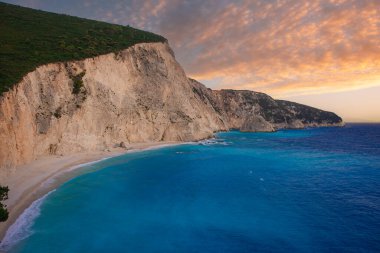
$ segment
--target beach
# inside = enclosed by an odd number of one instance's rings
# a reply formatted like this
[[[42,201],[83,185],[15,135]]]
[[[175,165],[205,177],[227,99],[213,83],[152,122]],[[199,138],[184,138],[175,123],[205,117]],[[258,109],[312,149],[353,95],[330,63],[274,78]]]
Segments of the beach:
[[[0,252],[19,253],[110,252],[121,253],[126,251],[146,253],[155,252],[202,252],[326,252],[332,251],[379,252],[379,192],[378,183],[380,163],[379,125],[350,124],[343,128],[313,128],[302,130],[284,130],[273,133],[247,133],[236,131],[217,133],[214,139],[163,148],[164,145],[145,145],[130,150],[127,154],[86,166],[102,159],[126,153],[122,149],[104,153],[70,156],[53,159],[42,159],[33,164],[58,171],[54,176],[39,172],[40,178],[33,176],[34,183],[23,193],[21,214],[9,228],[0,245]],[[29,174],[24,171],[19,179],[23,184]],[[149,149],[158,149],[138,152]]]
[[[182,144],[179,142],[153,142],[151,143],[140,143],[128,145],[126,148],[116,148],[105,151],[92,151],[67,155],[61,156],[47,156],[41,157],[32,162],[25,165],[18,166],[12,170],[9,174],[0,176],[0,185],[9,186],[9,199],[3,202],[7,205],[9,213],[8,221],[0,223],[0,238],[3,239],[8,228],[13,224],[26,208],[27,208],[36,200],[40,198],[52,190],[60,186],[61,184],[75,176],[78,171],[81,167],[113,157],[128,153],[166,146]]]

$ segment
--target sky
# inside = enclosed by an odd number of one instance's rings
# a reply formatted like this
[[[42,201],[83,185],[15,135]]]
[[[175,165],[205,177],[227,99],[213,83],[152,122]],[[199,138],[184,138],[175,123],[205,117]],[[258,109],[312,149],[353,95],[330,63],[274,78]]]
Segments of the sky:
[[[223,0],[66,0],[11,0],[6,2],[33,8],[131,26],[163,35],[167,38],[176,55],[176,59],[181,63],[188,76],[198,80],[213,89],[245,89],[264,92],[277,99],[285,99],[306,104],[335,112],[347,122],[380,122],[380,0],[243,0],[237,1]]]

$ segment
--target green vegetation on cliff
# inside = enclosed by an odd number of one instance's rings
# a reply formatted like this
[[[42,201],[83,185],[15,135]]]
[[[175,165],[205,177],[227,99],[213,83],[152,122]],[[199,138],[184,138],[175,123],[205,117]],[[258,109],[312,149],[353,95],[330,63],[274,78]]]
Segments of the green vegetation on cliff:
[[[145,42],[166,42],[165,38],[161,36],[127,26],[117,25],[64,15],[51,13],[17,6],[0,2],[0,95],[11,88],[15,84],[20,81],[23,76],[37,67],[48,63],[78,60],[112,52],[116,52],[129,47],[135,44]]]

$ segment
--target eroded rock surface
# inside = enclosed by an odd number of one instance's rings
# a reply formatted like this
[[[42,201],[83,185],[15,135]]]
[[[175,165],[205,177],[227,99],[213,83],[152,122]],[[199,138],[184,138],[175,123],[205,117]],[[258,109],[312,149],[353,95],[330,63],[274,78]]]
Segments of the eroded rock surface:
[[[213,107],[215,111],[230,129],[239,129],[240,131],[263,132],[268,132],[275,131],[279,129],[293,129],[309,127],[328,126],[339,126],[343,125],[342,119],[334,113],[321,110],[315,108],[292,102],[280,100],[276,100],[265,94],[257,92],[244,90],[212,90],[207,88],[202,84],[190,78],[190,82],[193,87],[194,92],[198,97],[202,101],[209,106]]]
[[[245,131],[274,131],[280,128],[301,128],[307,126],[326,126],[342,124],[341,118],[332,113],[290,102],[275,100],[265,94],[249,91],[236,91],[230,90],[212,91],[194,80],[188,79],[180,65],[176,62],[173,52],[166,43],[148,43],[136,45],[116,54],[113,53],[79,61],[64,63],[54,63],[42,66],[25,76],[21,82],[0,98],[0,167],[9,168],[32,161],[39,156],[53,154],[61,155],[88,150],[104,150],[116,145],[132,143],[168,141],[192,141],[210,137],[214,132],[227,130],[233,128]]]

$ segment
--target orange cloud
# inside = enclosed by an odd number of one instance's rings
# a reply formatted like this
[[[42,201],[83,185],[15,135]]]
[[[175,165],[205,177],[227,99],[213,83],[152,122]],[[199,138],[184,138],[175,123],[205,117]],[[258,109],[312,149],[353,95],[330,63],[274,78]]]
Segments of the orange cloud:
[[[79,16],[132,26],[161,34],[168,38],[177,58],[189,75],[216,89],[224,88],[247,89],[265,92],[277,98],[286,98],[316,106],[337,112],[348,119],[380,121],[379,111],[380,103],[377,94],[380,88],[380,0],[213,0],[114,0],[110,1],[90,0],[43,1],[39,0],[4,0],[22,5]]]
[[[277,95],[320,92],[328,92],[346,89],[348,90],[376,85],[380,85],[380,15],[377,1],[320,1],[245,1],[239,4],[235,3],[229,4],[209,17],[205,17],[195,21],[187,32],[188,36],[173,34],[169,32],[171,40],[181,39],[174,51],[179,52],[188,50],[198,52],[191,57],[185,54],[186,59],[180,54],[179,59],[183,63],[189,75],[202,81],[209,81],[213,83],[215,88],[241,88],[265,91]],[[218,80],[220,84],[215,84],[212,80]]]
[[[89,0],[76,1],[66,0],[73,11],[69,14],[129,25],[159,33],[168,38],[176,54],[177,58],[184,67],[188,75],[216,88],[242,88],[267,92],[276,96],[284,96],[290,94],[321,93],[355,89],[372,86],[380,85],[380,15],[379,0],[241,0],[237,1],[225,0],[212,1],[198,0],[187,1],[179,0],[115,0],[111,1]],[[59,1],[16,0],[34,6],[62,9]]]

